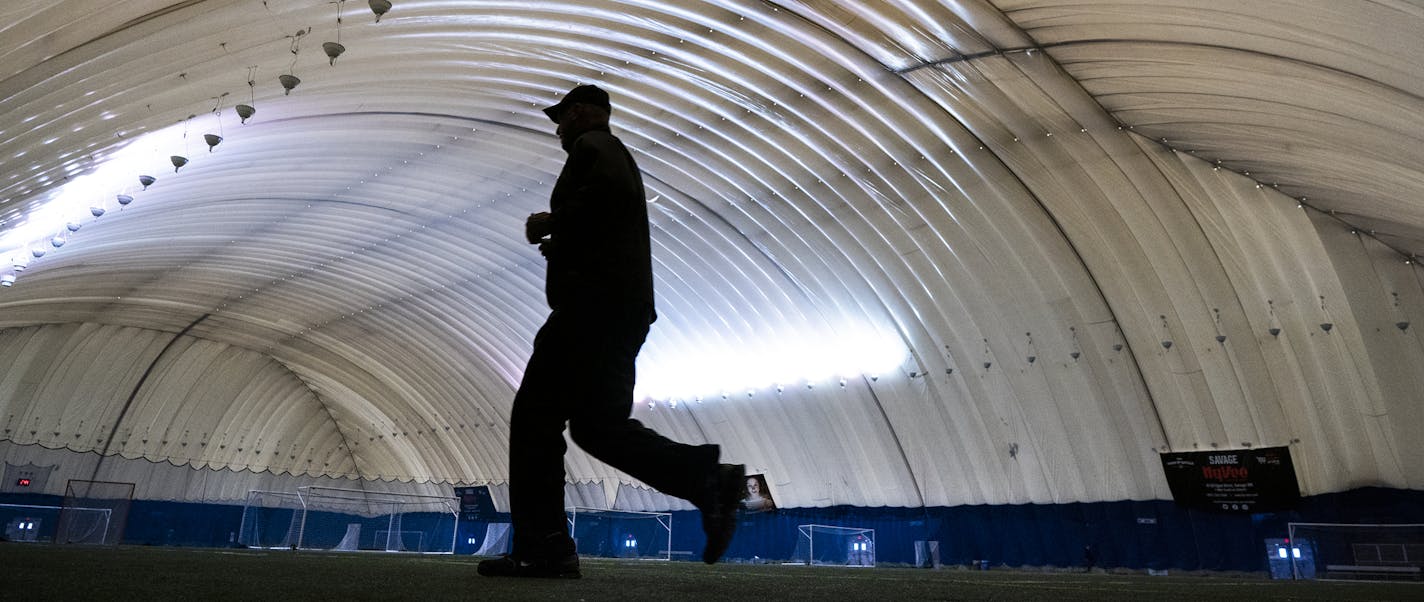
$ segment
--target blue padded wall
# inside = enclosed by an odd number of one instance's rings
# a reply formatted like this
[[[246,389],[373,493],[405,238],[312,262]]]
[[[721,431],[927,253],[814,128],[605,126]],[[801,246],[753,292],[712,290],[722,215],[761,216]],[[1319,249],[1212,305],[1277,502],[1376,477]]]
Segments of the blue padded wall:
[[[1038,505],[941,507],[928,509],[841,507],[813,509],[792,508],[770,513],[744,516],[727,557],[733,561],[779,561],[791,559],[802,523],[876,529],[877,562],[913,564],[915,540],[937,540],[943,564],[965,564],[987,559],[991,566],[1083,566],[1085,545],[1096,549],[1096,566],[1146,569],[1266,571],[1263,539],[1285,536],[1288,522],[1343,522],[1424,523],[1424,490],[1359,489],[1355,491],[1304,498],[1296,511],[1253,515],[1225,515],[1190,510],[1162,500]],[[698,512],[677,512],[674,517],[674,549],[697,552],[703,544]]]
[[[924,509],[851,507],[791,508],[740,517],[738,533],[726,555],[728,562],[779,562],[792,559],[800,524],[815,524],[876,529],[876,557],[879,563],[913,563],[915,540],[938,540],[942,563],[965,565],[987,559],[991,566],[1082,566],[1084,545],[1096,548],[1096,566],[1143,569],[1266,571],[1263,539],[1286,537],[1288,522],[1424,523],[1424,491],[1368,488],[1347,492],[1303,498],[1296,511],[1253,515],[1225,515],[1189,510],[1163,500],[1037,505],[941,507]],[[124,539],[126,544],[220,547],[231,546],[241,520],[242,506],[138,500],[132,506]],[[699,559],[704,540],[697,511],[673,512],[673,548],[681,559]],[[486,523],[460,524],[459,551],[466,554],[478,548]],[[60,505],[60,496],[0,493],[0,503]],[[507,523],[507,513],[493,519]]]

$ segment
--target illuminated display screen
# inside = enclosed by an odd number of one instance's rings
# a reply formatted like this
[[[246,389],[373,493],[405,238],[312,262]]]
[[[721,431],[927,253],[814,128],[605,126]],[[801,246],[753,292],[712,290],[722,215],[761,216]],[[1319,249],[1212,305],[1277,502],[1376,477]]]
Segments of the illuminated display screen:
[[[17,486],[26,487],[30,486],[31,482],[30,478],[20,478],[17,482]]]

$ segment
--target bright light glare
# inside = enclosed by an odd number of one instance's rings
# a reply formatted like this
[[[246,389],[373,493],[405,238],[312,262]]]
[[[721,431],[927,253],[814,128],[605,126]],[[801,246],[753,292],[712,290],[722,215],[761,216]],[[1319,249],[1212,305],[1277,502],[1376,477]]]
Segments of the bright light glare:
[[[85,224],[95,219],[89,211],[90,207],[114,207],[116,194],[138,187],[137,178],[141,173],[161,173],[166,156],[157,158],[153,144],[149,141],[155,136],[163,136],[177,125],[146,135],[116,150],[89,173],[71,178],[68,182],[49,191],[36,209],[7,224],[0,234],[0,258],[26,252],[27,247],[46,242],[71,223]],[[166,134],[173,139],[179,134]]]
[[[717,336],[707,337],[708,344],[686,349],[648,348],[639,358],[637,399],[690,400],[758,390],[778,385],[825,382],[840,378],[881,374],[893,371],[903,362],[906,351],[899,339],[867,326],[836,331],[830,328],[788,334],[765,333],[738,341],[729,341]]]

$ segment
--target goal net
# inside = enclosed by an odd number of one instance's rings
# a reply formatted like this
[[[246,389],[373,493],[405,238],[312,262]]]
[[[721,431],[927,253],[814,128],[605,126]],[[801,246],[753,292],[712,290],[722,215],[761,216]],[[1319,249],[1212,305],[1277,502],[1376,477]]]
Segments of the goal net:
[[[566,508],[566,517],[579,554],[600,557],[671,560],[672,513],[628,511],[579,507]]]
[[[1289,523],[1288,527],[1293,576],[1298,579],[1419,580],[1424,572],[1424,524],[1352,524],[1330,523]]]
[[[55,543],[67,543],[109,545],[117,545],[121,542],[135,487],[135,483],[81,480],[69,480],[59,512],[54,537]]]
[[[69,518],[66,538],[80,542],[105,544],[109,533],[108,526],[111,522],[112,508],[65,507],[48,505],[8,504],[0,503],[0,525],[4,525],[4,537],[7,542],[53,542],[57,531],[58,517],[62,510],[71,513]],[[89,537],[81,537],[87,533]]]
[[[247,497],[239,533],[239,543],[251,547],[352,551],[365,550],[453,554],[458,524],[459,498],[453,497],[308,486],[292,492],[252,490]]]
[[[799,525],[798,539],[793,558],[796,563],[811,565],[870,567],[875,566],[875,530],[871,529],[818,525]]]

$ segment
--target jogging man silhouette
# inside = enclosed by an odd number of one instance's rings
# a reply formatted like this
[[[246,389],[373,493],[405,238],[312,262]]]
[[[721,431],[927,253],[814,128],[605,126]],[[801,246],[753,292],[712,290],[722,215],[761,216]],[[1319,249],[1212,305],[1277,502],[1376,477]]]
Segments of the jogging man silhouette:
[[[512,554],[479,563],[478,574],[489,576],[579,578],[578,556],[565,519],[563,457],[566,447],[562,433],[567,423],[572,440],[591,455],[665,493],[689,500],[700,510],[707,541],[702,560],[714,564],[725,551],[736,529],[735,512],[745,484],[745,466],[720,463],[717,445],[686,445],[666,438],[631,418],[635,380],[635,359],[656,317],[647,208],[640,171],[626,147],[609,129],[611,106],[607,92],[595,86],[582,84],[543,112],[558,125],[556,132],[568,157],[551,194],[550,211],[530,214],[524,227],[527,241],[538,246],[547,263],[546,297],[551,313],[535,337],[533,352],[513,402],[510,431],[509,482],[513,535]]]

